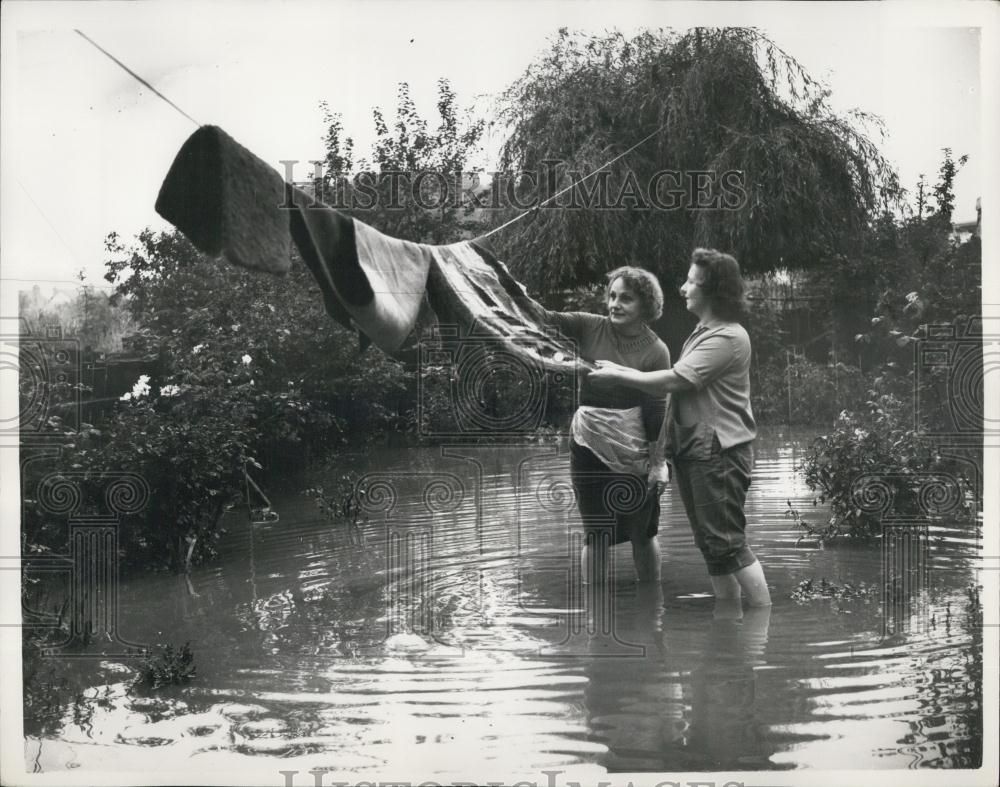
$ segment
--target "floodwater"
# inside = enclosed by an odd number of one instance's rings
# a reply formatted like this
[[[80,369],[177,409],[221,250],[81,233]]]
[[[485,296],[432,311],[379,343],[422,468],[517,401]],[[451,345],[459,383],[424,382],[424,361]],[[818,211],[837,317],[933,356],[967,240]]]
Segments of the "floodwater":
[[[263,784],[313,784],[312,768],[330,772],[326,781],[425,774],[440,781],[461,777],[481,783],[497,774],[532,774],[543,785],[550,770],[576,779],[608,772],[742,771],[807,768],[899,769],[976,767],[982,749],[980,632],[969,612],[967,588],[975,583],[976,528],[937,523],[922,535],[897,537],[886,569],[880,541],[838,543],[822,549],[804,542],[785,512],[788,499],[814,522],[824,517],[794,469],[808,441],[801,435],[772,434],[758,441],[755,473],[748,503],[753,545],[766,570],[775,605],[769,611],[717,608],[676,493],[666,492],[661,520],[662,586],[637,586],[627,545],[616,550],[610,602],[588,600],[579,593],[576,522],[564,446],[399,449],[354,464],[372,483],[366,520],[355,534],[322,518],[310,499],[293,489],[271,497],[281,521],[251,524],[244,511],[230,514],[219,561],[185,576],[149,575],[121,583],[117,636],[134,643],[192,645],[198,676],[186,687],[155,693],[128,693],[134,660],[107,658],[102,662],[63,659],[58,668],[94,674],[84,698],[63,708],[45,733],[25,740],[28,770],[187,772],[194,782],[252,769]],[[872,590],[855,598],[795,600],[792,591],[807,579]]]

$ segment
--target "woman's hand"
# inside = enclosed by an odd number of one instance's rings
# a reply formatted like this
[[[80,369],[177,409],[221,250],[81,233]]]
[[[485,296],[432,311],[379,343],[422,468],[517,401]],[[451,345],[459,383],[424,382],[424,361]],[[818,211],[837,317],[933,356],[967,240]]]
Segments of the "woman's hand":
[[[599,360],[594,362],[597,368],[588,375],[588,381],[596,385],[609,385],[620,384],[624,382],[627,375],[632,370],[628,367],[623,366],[613,362],[604,360]]]
[[[658,498],[668,485],[672,475],[670,464],[666,462],[658,462],[650,468],[647,479],[647,491],[651,494],[655,494]]]

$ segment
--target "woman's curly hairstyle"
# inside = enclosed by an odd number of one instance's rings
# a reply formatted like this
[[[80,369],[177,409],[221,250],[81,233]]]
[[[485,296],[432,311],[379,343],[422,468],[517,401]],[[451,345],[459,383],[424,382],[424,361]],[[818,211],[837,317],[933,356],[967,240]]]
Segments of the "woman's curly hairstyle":
[[[724,320],[738,322],[747,315],[748,309],[744,283],[739,264],[733,256],[711,249],[697,248],[692,252],[691,263],[698,266],[703,271],[704,280],[701,286],[703,292],[710,302],[715,315]]]
[[[623,266],[613,270],[607,274],[607,282],[605,292],[606,299],[615,280],[621,279],[629,289],[635,293],[639,300],[642,317],[645,322],[652,322],[658,319],[662,314],[664,299],[663,292],[655,275],[644,269],[633,266]]]

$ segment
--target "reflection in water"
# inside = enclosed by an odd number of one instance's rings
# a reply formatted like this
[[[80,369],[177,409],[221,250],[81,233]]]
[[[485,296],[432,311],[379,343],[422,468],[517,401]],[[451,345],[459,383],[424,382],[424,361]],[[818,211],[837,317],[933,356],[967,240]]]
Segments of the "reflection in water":
[[[883,526],[882,541],[882,575],[885,580],[882,585],[883,625],[883,636],[887,638],[895,634],[909,630],[916,626],[924,633],[929,621],[928,604],[928,527],[923,524],[906,523],[901,525],[893,523]]]
[[[571,773],[749,770],[807,767],[971,767],[981,755],[981,633],[972,618],[966,588],[974,577],[975,534],[941,524],[891,542],[888,562],[878,540],[804,549],[784,511],[786,498],[805,511],[812,501],[793,470],[798,444],[761,443],[747,506],[755,551],[767,567],[775,607],[750,610],[715,603],[678,499],[665,495],[660,540],[664,561],[662,586],[636,585],[628,547],[615,550],[615,580],[600,604],[581,590],[576,570],[579,538],[565,455],[551,445],[509,449],[424,449],[370,458],[371,481],[385,484],[364,524],[364,547],[317,515],[302,495],[273,496],[282,520],[252,525],[234,515],[221,562],[184,577],[148,576],[123,585],[119,632],[132,643],[192,642],[199,676],[185,688],[151,698],[129,694],[123,667],[110,661],[96,673],[88,661],[59,664],[86,677],[91,687],[83,702],[66,704],[60,723],[27,741],[26,757],[41,770],[107,768],[119,770],[188,767],[206,770],[335,768],[338,773],[379,774],[401,766],[446,777],[559,769]],[[875,596],[793,602],[790,593],[804,579],[877,586],[886,578],[901,577],[892,605]]]
[[[772,750],[767,747],[766,734],[760,722],[757,704],[757,684],[755,666],[763,666],[771,608],[750,608],[741,620],[731,616],[715,616],[709,624],[704,647],[705,658],[692,670],[690,692],[692,712],[685,750],[695,755],[687,759],[692,766],[717,770],[747,770],[765,767]]]
[[[611,771],[742,770],[766,768],[770,751],[757,711],[756,669],[764,666],[771,608],[743,609],[731,601],[682,605],[666,611],[661,587],[639,585],[633,595],[622,592],[615,601],[625,612],[619,616],[618,638],[644,647],[643,656],[607,656],[607,642],[597,635],[592,639],[592,658],[584,668],[588,681],[585,696],[594,738],[607,744],[609,753],[600,762]]]

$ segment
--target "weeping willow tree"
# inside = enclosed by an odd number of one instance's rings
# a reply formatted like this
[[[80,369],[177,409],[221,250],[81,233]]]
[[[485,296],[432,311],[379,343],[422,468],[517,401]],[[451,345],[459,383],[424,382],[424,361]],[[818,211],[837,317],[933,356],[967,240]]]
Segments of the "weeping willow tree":
[[[542,201],[649,137],[623,158],[544,208],[494,235],[498,248],[527,286],[540,293],[601,280],[603,272],[628,261],[654,270],[669,284],[682,275],[693,246],[710,246],[734,253],[749,273],[780,267],[811,268],[848,252],[860,241],[872,217],[893,204],[898,196],[897,177],[870,137],[881,135],[880,120],[861,111],[839,116],[828,107],[829,91],[777,45],[753,28],[645,32],[630,39],[617,32],[597,37],[560,31],[547,50],[502,97],[502,116],[510,130],[500,158],[505,171],[531,173],[514,182],[509,193],[523,205]],[[494,216],[497,226],[518,212],[512,209]]]

